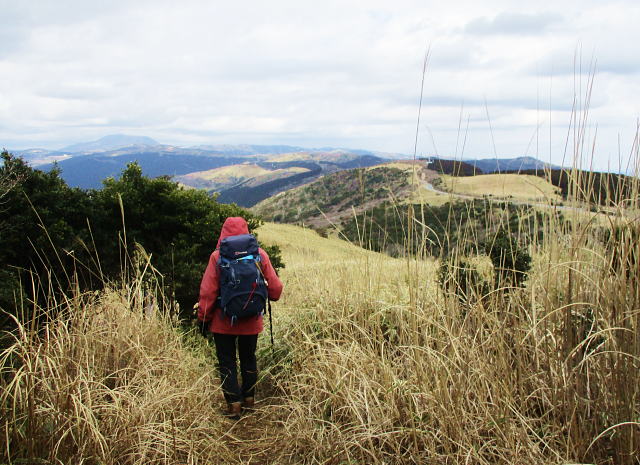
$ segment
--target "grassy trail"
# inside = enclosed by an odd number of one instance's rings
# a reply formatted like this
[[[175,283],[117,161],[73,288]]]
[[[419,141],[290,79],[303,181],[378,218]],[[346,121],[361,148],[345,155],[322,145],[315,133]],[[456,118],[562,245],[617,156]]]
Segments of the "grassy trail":
[[[525,287],[496,293],[467,304],[444,295],[435,280],[437,263],[432,260],[394,259],[290,225],[266,224],[258,230],[261,243],[281,245],[286,267],[280,274],[286,286],[282,299],[274,305],[275,348],[272,354],[267,331],[260,337],[258,351],[261,374],[256,411],[235,422],[221,416],[223,400],[213,364],[213,350],[199,335],[182,333],[176,322],[145,304],[144,279],[135,280],[126,288],[93,295],[79,295],[64,303],[68,312],[39,335],[24,327],[11,350],[3,354],[0,399],[1,430],[7,447],[0,449],[0,463],[85,463],[89,465],[248,464],[258,465],[435,464],[555,464],[582,463],[636,465],[640,455],[639,404],[640,316],[637,260],[639,244],[632,235],[616,239],[615,255],[584,232],[554,236],[548,245],[535,250],[534,265]],[[620,257],[618,270],[610,268],[611,257]]]

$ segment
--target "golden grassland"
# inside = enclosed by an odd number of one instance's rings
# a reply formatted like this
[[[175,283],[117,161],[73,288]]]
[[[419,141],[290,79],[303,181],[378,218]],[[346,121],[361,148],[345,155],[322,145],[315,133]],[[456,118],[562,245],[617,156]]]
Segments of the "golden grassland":
[[[637,273],[609,267],[612,250],[594,239],[589,221],[577,214],[571,232],[549,224],[549,240],[535,246],[534,265],[525,289],[496,291],[480,301],[466,303],[444,296],[435,281],[435,261],[400,260],[361,251],[333,239],[325,239],[289,226],[265,225],[260,236],[281,246],[289,267],[282,274],[288,286],[275,320],[278,345],[289,374],[273,379],[282,395],[265,413],[265,418],[277,419],[282,428],[274,430],[283,462],[300,463],[592,463],[634,463],[640,451],[638,424],[637,382],[631,380],[639,373],[637,336],[639,323]],[[623,254],[638,253],[638,246],[629,236],[618,245]],[[631,294],[621,290],[630,285],[635,289]]]
[[[226,166],[210,170],[196,172],[185,175],[186,178],[198,178],[211,181],[223,182],[227,182],[231,179],[240,178],[248,178],[262,175],[270,171],[252,163],[251,163]]]
[[[189,344],[177,329],[176,323],[153,308],[145,308],[141,295],[141,280],[126,289],[108,289],[96,295],[77,295],[53,305],[50,311],[65,309],[40,333],[27,326],[20,326],[14,344],[2,353],[0,360],[2,389],[0,393],[0,416],[2,431],[0,463],[93,463],[98,464],[231,463],[234,454],[223,438],[228,435],[228,426],[219,414],[219,390],[204,350],[194,350],[197,344]]]
[[[311,160],[314,158],[308,153],[300,152],[300,153],[296,152],[294,153],[278,154],[273,156],[269,156],[268,159],[271,162],[284,162],[306,160]]]
[[[562,201],[559,189],[546,180],[538,176],[517,174],[487,174],[478,176],[456,177],[442,174],[443,189],[458,194],[480,197],[484,195],[526,201]]]
[[[300,167],[293,167],[284,169],[270,170],[261,167],[255,164],[250,163],[227,166],[210,170],[191,173],[184,175],[185,178],[200,179],[225,184],[251,178],[258,178],[277,175],[300,173],[310,171],[306,168]]]
[[[524,288],[499,287],[481,298],[466,301],[443,293],[435,279],[439,261],[431,258],[392,258],[292,225],[264,224],[258,231],[261,243],[280,245],[286,265],[280,274],[286,286],[282,299],[274,305],[274,349],[263,334],[259,348],[261,372],[258,410],[235,423],[220,418],[217,405],[223,400],[214,376],[211,349],[148,303],[147,279],[141,273],[126,286],[91,295],[74,295],[53,306],[67,310],[39,333],[22,326],[13,345],[2,354],[1,428],[9,446],[1,457],[52,463],[172,464],[542,464],[590,463],[635,465],[640,452],[639,406],[640,344],[640,294],[638,222],[617,218],[624,233],[603,238],[581,214],[572,224],[544,224],[546,237],[530,246],[535,261]],[[417,229],[406,237],[420,237]]]
[[[248,181],[248,185],[257,186],[264,183],[278,179],[285,178],[297,174],[307,172],[310,170],[308,168],[300,167],[291,167],[289,168],[283,168],[274,170],[270,170],[262,175],[254,177]]]

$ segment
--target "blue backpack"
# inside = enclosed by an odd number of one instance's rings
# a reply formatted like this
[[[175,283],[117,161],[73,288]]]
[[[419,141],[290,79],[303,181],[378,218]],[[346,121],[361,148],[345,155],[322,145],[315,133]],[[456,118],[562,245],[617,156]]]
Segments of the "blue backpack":
[[[254,235],[248,234],[225,237],[221,242],[219,261],[218,259],[220,305],[225,316],[230,317],[232,326],[238,319],[261,315],[264,311],[268,297],[266,283],[260,265],[260,258],[258,242]]]

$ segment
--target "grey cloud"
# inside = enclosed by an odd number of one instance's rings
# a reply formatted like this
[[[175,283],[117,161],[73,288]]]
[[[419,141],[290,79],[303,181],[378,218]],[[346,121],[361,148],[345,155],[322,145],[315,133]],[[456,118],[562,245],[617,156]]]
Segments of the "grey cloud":
[[[633,47],[629,50],[625,47],[611,47],[604,53],[592,52],[588,53],[580,51],[570,52],[555,50],[536,63],[530,65],[524,70],[525,74],[543,76],[583,76],[601,73],[608,73],[622,75],[634,74],[640,72],[640,63]]]
[[[572,102],[555,100],[550,103],[542,97],[539,101],[535,96],[520,95],[522,96],[511,96],[487,97],[486,101],[486,105],[489,109],[498,107],[518,109],[549,111],[572,111]],[[480,97],[470,97],[469,95],[457,94],[440,94],[438,95],[428,95],[423,98],[422,105],[426,107],[431,106],[437,107],[464,108],[485,108],[485,99]],[[416,98],[410,98],[394,99],[396,103],[409,106],[415,106],[417,102]],[[601,106],[603,102],[594,102],[593,108]]]
[[[492,18],[483,17],[474,19],[465,26],[465,32],[472,34],[485,35],[494,35],[498,34],[507,35],[534,35],[543,32],[564,21],[563,17],[556,13],[549,13],[527,14],[503,12]]]
[[[24,7],[23,2],[8,2],[0,1],[0,9],[3,19],[0,29],[0,59],[4,58],[12,54],[20,51],[24,46],[29,36],[23,11]]]

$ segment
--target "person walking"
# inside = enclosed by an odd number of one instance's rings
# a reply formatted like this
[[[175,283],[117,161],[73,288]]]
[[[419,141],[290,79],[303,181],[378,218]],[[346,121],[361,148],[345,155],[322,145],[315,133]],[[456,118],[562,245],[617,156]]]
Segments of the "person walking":
[[[243,317],[230,316],[223,311],[220,304],[221,290],[221,245],[237,236],[249,235],[247,221],[241,217],[229,217],[224,222],[216,248],[211,255],[201,282],[197,317],[207,330],[213,333],[223,393],[227,404],[227,416],[234,419],[239,418],[243,408],[250,409],[254,407],[257,376],[256,348],[258,336],[263,330],[263,321],[262,312],[253,316]],[[262,248],[258,248],[259,256],[255,263],[266,285],[268,298],[276,302],[281,296],[283,285],[271,263],[268,255]],[[239,358],[242,383],[238,383],[237,368],[237,358]],[[253,284],[253,289],[248,299],[252,298],[257,285]]]

